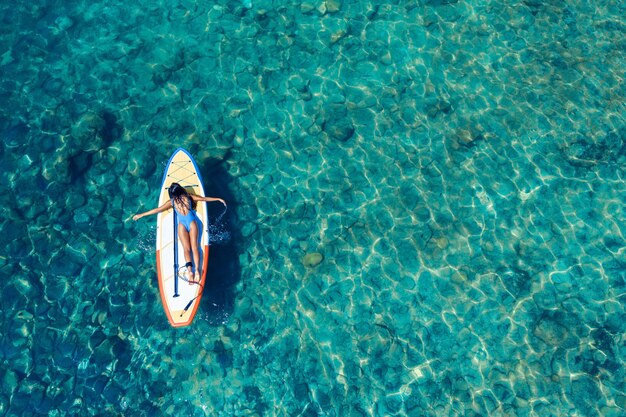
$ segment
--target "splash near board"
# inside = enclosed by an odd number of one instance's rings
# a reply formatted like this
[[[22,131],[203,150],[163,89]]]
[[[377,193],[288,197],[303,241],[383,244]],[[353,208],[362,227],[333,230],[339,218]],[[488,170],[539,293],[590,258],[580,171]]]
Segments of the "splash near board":
[[[198,227],[199,232],[198,241],[201,263],[200,278],[200,284],[190,284],[179,275],[178,270],[186,263],[183,248],[177,236],[176,217],[176,212],[172,208],[157,215],[156,253],[158,280],[162,304],[170,324],[174,327],[182,327],[191,324],[200,303],[205,281],[209,254],[209,248],[208,215],[206,202],[197,202],[196,211],[197,216],[201,223]],[[185,188],[189,194],[194,194],[202,197],[206,196],[198,168],[192,157],[186,150],[178,148],[168,161],[163,177],[158,204],[159,207],[170,200],[168,190],[171,183],[176,182]]]

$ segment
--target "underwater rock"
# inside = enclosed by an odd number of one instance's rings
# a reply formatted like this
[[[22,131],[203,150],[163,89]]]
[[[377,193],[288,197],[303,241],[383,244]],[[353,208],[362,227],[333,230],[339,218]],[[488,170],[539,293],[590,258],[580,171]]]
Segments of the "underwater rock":
[[[298,75],[292,75],[288,80],[288,84],[290,88],[293,88],[300,93],[309,91],[309,85],[310,81],[303,79],[302,76]]]
[[[132,175],[136,177],[143,178],[147,178],[155,172],[156,168],[156,163],[154,157],[146,157],[145,152],[140,154],[134,154],[130,156],[128,163],[128,171]]]
[[[26,137],[29,132],[29,128],[24,122],[19,122],[2,132],[2,136],[6,147],[10,149],[16,148],[21,145],[26,145]]]
[[[453,141],[452,145],[455,150],[463,147],[467,148],[471,148],[475,146],[483,140],[484,140],[483,134],[479,132],[475,129],[457,129],[452,140]]]
[[[86,201],[84,194],[79,192],[72,192],[67,194],[66,198],[65,203],[68,209],[73,210],[75,210],[85,205]]]
[[[326,118],[321,129],[332,138],[341,142],[346,142],[353,136],[355,129],[351,121],[348,117],[346,107],[344,106],[339,106],[335,105],[326,110]]]
[[[10,363],[9,368],[15,372],[20,375],[28,375],[33,367],[33,363],[32,354],[29,349],[21,349],[19,353],[14,357],[10,357]]]
[[[248,297],[244,297],[240,298],[236,301],[237,307],[240,312],[240,316],[245,319],[246,318],[253,317],[254,315],[253,310],[253,304],[252,300]]]
[[[242,228],[242,236],[247,238],[248,237],[252,236],[258,229],[258,225],[254,223],[245,223],[243,227]]]
[[[55,26],[53,28],[53,32],[57,32],[55,34],[64,32],[68,29],[72,27],[74,25],[74,21],[68,16],[63,15],[56,18],[54,24],[55,22]]]
[[[29,220],[31,224],[35,221],[40,217],[46,213],[46,208],[44,204],[37,204],[38,197],[28,190],[22,191],[23,196],[18,202],[20,205],[20,209],[25,219]]]
[[[75,210],[73,218],[74,222],[78,225],[85,225],[91,222],[94,219],[88,214],[88,210],[89,211],[87,207],[82,207],[82,208]]]
[[[80,271],[83,262],[78,263],[73,259],[70,258],[72,253],[63,248],[53,255],[50,259],[48,266],[48,271],[52,274],[60,277],[67,276],[76,276]],[[55,280],[51,280],[51,285],[55,288],[51,288],[52,292],[55,293],[62,290],[64,293],[67,287],[63,285],[56,285],[52,284]],[[57,284],[62,284],[63,280],[56,280]],[[47,287],[44,291],[47,293]]]
[[[66,251],[77,257],[77,259],[82,261],[87,262],[92,259],[96,256],[98,252],[98,248],[94,244],[87,236],[83,235],[72,242],[67,246]]]
[[[593,329],[590,333],[591,338],[592,336],[594,346],[601,351],[606,355],[614,356],[613,350],[614,342],[615,336],[614,336],[604,328],[600,326],[600,328]]]
[[[389,413],[394,415],[401,414],[404,402],[404,399],[402,395],[388,395],[385,399],[385,404],[386,412],[380,414],[385,414]]]
[[[51,77],[41,82],[41,89],[51,96],[58,96],[67,88],[64,82],[61,78]]]
[[[245,141],[245,134],[242,129],[237,129],[237,133],[233,139],[233,146],[237,148],[241,148],[244,145]]]
[[[568,332],[567,328],[558,322],[555,318],[549,317],[542,317],[539,321],[533,331],[534,335],[545,343],[552,346],[560,346],[568,336]]]
[[[110,404],[120,403],[119,402],[123,395],[124,391],[122,387],[118,384],[113,381],[109,381],[109,382],[104,388],[102,393],[102,397]]]
[[[309,253],[304,256],[302,262],[305,266],[311,268],[315,267],[320,264],[323,260],[324,258],[322,254],[321,253],[313,252],[314,253]]]
[[[587,143],[583,141],[578,141],[564,148],[563,152],[569,164],[574,166],[583,167],[589,167],[593,166],[603,159],[604,153],[600,147],[592,143]]]
[[[340,0],[326,0],[326,11],[330,13],[332,13],[340,11],[342,6],[342,1]]]
[[[92,356],[93,363],[101,365],[111,363],[115,358],[113,351],[113,345],[110,339],[106,339],[102,341],[94,348]]]
[[[624,153],[626,149],[626,143],[623,139],[625,135],[625,131],[618,131],[616,132],[610,132],[603,136],[599,137],[595,137],[579,136],[571,140],[571,143],[561,148],[561,152],[569,164],[574,167],[589,168],[601,164],[617,162]]]
[[[77,123],[72,126],[71,135],[74,141],[73,145],[84,152],[93,153],[98,151],[104,147],[104,141],[103,132],[106,126],[105,120],[100,116],[92,112],[88,112],[81,116]]]
[[[72,178],[71,174],[69,158],[63,153],[57,152],[53,158],[46,159],[43,164],[42,175],[47,181],[53,181],[62,184],[69,184]]]
[[[423,206],[419,206],[415,211],[416,214],[419,220],[423,222],[427,222],[431,220],[431,213],[428,207]]]
[[[447,115],[452,112],[452,104],[445,100],[438,97],[430,96],[425,99],[425,105],[423,110],[429,118],[433,119],[442,114]]]
[[[10,393],[18,387],[18,378],[16,374],[10,369],[6,369],[3,373],[0,384],[3,393]],[[2,408],[0,408],[0,411],[2,411]]]
[[[61,279],[57,277],[53,277],[44,281],[44,297],[48,300],[57,300],[63,298],[70,289],[69,284],[66,279]],[[59,272],[63,273],[63,268],[59,267]],[[60,260],[58,263],[59,264],[63,263]]]
[[[300,5],[300,11],[305,14],[310,12],[316,9],[318,7],[317,6],[316,2],[312,1],[304,0]]]
[[[508,291],[516,297],[522,297],[527,295],[530,291],[532,283],[532,278],[528,272],[517,268],[508,268],[498,272],[500,273],[504,284]]]
[[[73,179],[83,175],[94,165],[92,156],[94,155],[93,153],[83,152],[76,148],[73,155],[69,160],[70,173],[71,173]]]
[[[593,379],[587,376],[581,376],[571,381],[571,390],[568,394],[568,398],[572,401],[578,411],[583,415],[592,415],[596,414],[596,409],[597,399],[602,397],[602,393],[598,387],[597,382]]]

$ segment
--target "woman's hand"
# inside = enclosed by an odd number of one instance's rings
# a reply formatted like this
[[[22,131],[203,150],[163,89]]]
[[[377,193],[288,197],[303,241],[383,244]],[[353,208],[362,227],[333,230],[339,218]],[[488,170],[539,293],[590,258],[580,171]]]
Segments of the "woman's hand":
[[[135,221],[141,218],[142,216],[141,214],[137,214],[135,215],[134,215],[132,219]]]

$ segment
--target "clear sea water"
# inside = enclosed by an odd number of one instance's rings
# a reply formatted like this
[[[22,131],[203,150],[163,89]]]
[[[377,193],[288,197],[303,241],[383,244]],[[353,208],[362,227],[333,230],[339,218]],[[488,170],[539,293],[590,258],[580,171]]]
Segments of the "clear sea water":
[[[0,416],[626,416],[626,21],[626,3],[617,0],[477,1],[436,0],[360,1],[336,0],[271,1],[12,1],[0,4],[1,301]],[[155,206],[165,161],[178,146],[190,150],[200,166],[209,193],[229,200],[228,213],[212,205],[213,236],[208,283],[196,320],[190,328],[171,329],[161,308],[155,272],[155,218],[132,223],[132,214]]]

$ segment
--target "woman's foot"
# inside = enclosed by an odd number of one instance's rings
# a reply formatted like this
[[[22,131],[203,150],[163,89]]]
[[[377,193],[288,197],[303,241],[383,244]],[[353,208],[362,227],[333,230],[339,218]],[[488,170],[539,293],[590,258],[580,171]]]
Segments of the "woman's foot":
[[[197,270],[194,276],[194,283],[195,283],[199,284],[201,280],[201,277]]]
[[[189,267],[185,267],[184,275],[184,279],[189,282],[192,283],[193,278],[193,274],[191,268]]]

